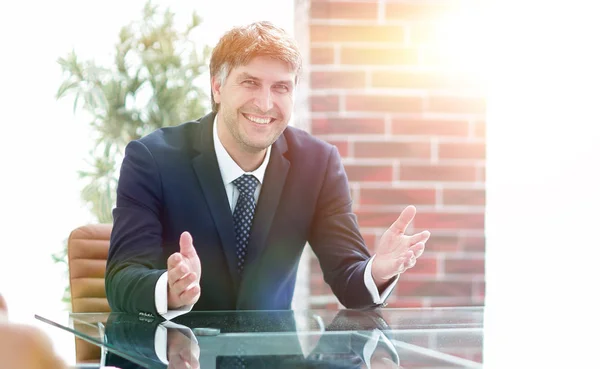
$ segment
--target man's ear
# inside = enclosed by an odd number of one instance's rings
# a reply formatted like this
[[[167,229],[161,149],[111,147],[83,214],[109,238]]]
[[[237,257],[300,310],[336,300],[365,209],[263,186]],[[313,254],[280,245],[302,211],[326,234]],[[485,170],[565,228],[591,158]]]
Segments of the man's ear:
[[[221,102],[220,96],[221,92],[221,84],[220,79],[215,76],[214,76],[212,77],[211,78],[211,87],[213,98],[215,102],[215,103],[220,104]]]

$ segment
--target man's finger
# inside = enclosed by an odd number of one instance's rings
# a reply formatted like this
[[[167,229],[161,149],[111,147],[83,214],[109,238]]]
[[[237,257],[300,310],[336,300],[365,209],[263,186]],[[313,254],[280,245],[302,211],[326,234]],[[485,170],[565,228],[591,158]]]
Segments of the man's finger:
[[[424,231],[409,237],[411,238],[410,239],[410,243],[411,245],[415,245],[416,243],[423,242],[423,243],[427,241],[430,237],[430,232],[428,231]]]
[[[407,227],[414,218],[416,213],[416,208],[411,205],[405,208],[400,215],[396,221],[391,225],[390,229],[394,232],[399,235],[403,235],[406,231]]]
[[[196,251],[194,247],[192,238],[189,232],[186,231],[181,234],[180,241],[180,251],[183,256],[191,258],[193,257],[197,257],[197,255]]]
[[[168,270],[168,282],[170,286],[172,286],[181,279],[185,277],[190,271],[189,267],[184,263],[182,261],[176,268]]]
[[[169,270],[173,269],[183,260],[181,254],[177,252],[169,256],[168,260],[167,261],[167,266]]]
[[[417,257],[413,254],[413,255],[405,265],[406,265],[406,269],[409,269],[415,266],[417,261]]]
[[[199,363],[198,359],[199,353],[198,345],[194,342],[189,339],[186,344],[180,351],[180,355],[183,360],[188,364],[190,369],[199,369]]]
[[[188,305],[196,303],[199,298],[200,294],[200,288],[198,284],[194,284],[193,286],[179,294],[180,301],[182,302],[182,305]]]
[[[412,251],[417,258],[421,256],[423,254],[425,246],[425,243],[423,242],[418,242],[418,243],[410,247],[410,251],[411,249]]]
[[[171,285],[171,287],[174,293],[178,295],[182,293],[186,290],[190,288],[194,285],[197,284],[196,279],[196,274],[192,272],[187,274],[183,277],[181,278]]]

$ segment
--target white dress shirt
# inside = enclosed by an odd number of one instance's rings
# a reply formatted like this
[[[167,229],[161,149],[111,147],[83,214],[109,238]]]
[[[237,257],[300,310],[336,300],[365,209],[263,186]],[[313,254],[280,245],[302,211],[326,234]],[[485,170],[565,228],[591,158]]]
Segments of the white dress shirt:
[[[220,170],[232,214],[239,195],[237,188],[232,182],[240,176],[246,174],[254,175],[259,180],[254,196],[255,202],[258,203],[258,199],[271,153],[271,146],[269,146],[262,164],[255,170],[251,172],[246,172],[234,161],[226,150],[219,138],[217,132],[217,119],[216,116],[213,125],[213,138],[218,165]],[[184,306],[176,310],[168,310],[168,281],[166,272],[161,275],[155,286],[155,303],[157,311],[166,321],[191,311],[193,305]],[[375,304],[381,304],[388,296],[397,282],[398,278],[397,276],[391,285],[380,295],[372,276],[371,272],[373,257],[371,257],[366,267],[364,277],[364,282]]]

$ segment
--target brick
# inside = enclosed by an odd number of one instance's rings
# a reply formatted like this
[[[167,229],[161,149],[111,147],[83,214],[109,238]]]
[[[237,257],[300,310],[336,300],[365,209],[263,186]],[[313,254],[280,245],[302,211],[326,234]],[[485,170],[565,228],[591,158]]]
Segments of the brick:
[[[426,212],[419,212],[413,221],[414,228],[418,230],[427,229],[427,230],[438,229],[484,229],[484,213],[450,213],[446,212],[442,213]]]
[[[431,45],[432,47],[428,49],[431,54],[435,55],[436,53],[440,56],[440,51],[436,48],[438,40],[438,30],[436,30],[436,24],[433,22],[428,22],[426,23],[416,23],[411,25],[410,32],[410,43],[413,45],[418,45],[422,47],[426,45]]]
[[[340,308],[337,302],[333,303],[334,302],[320,303],[322,302],[316,303],[311,301],[310,303],[310,307],[309,308],[313,310],[321,310],[334,311],[338,311]]]
[[[471,142],[464,142],[460,143],[439,143],[438,150],[438,155],[440,159],[485,159],[486,155],[486,147],[485,143]]]
[[[339,111],[339,97],[332,95],[325,96],[310,96],[311,108],[311,112],[329,112],[333,111],[335,112]]]
[[[342,47],[341,52],[341,64],[354,65],[387,65],[391,66],[404,65],[414,65],[418,63],[419,58],[417,49],[413,48],[390,48],[366,47],[362,48],[348,47]]]
[[[467,121],[453,120],[412,119],[396,118],[392,120],[392,134],[399,135],[449,136],[455,136],[468,137],[469,125]]]
[[[440,113],[453,113],[476,114],[484,114],[486,111],[486,105],[484,97],[466,97],[444,96],[433,96],[429,98],[428,105],[428,111]]]
[[[434,205],[436,200],[436,193],[435,189],[408,189],[386,188],[373,189],[371,188],[360,188],[360,205],[407,205],[411,204],[416,205]]]
[[[486,136],[486,130],[487,126],[485,121],[476,121],[474,125],[474,135],[477,137],[485,138]]]
[[[413,181],[437,181],[460,182],[472,182],[476,181],[478,168],[474,166],[464,165],[414,165],[402,164],[400,167],[399,178],[400,180]]]
[[[405,32],[402,26],[370,26],[348,25],[310,25],[310,36],[311,42],[391,42],[400,43],[404,41],[404,36]]]
[[[373,253],[374,247],[377,239],[377,235],[373,233],[367,233],[363,231],[361,233],[367,247],[371,253]]]
[[[447,1],[425,2],[416,2],[385,2],[385,18],[391,20],[434,21],[440,17],[455,11],[460,3],[459,1]]]
[[[444,261],[444,270],[446,274],[459,274],[482,275],[485,273],[485,261],[482,259],[474,259],[466,258],[462,259],[452,258],[446,258]]]
[[[394,96],[361,95],[360,95],[350,95],[346,97],[346,111],[353,111],[378,112],[394,112],[415,113],[419,113],[423,111],[423,102],[422,98],[416,97]]]
[[[376,20],[377,18],[378,11],[376,2],[313,2],[311,3],[310,16],[311,19],[359,19],[363,20],[370,19]]]
[[[366,72],[362,71],[328,71],[326,72],[311,72],[310,79],[311,88],[316,89],[345,88],[366,88]]]
[[[322,276],[322,272],[319,271],[316,275],[312,275],[310,281],[310,293],[312,296],[319,295],[333,295],[332,291],[330,287],[324,280]]]
[[[310,63],[314,65],[321,65],[334,64],[335,59],[333,47],[312,47],[310,51]]]
[[[481,167],[477,168],[478,176],[479,181],[484,182],[486,181],[486,167],[482,166],[484,167]]]
[[[434,252],[455,252],[460,251],[459,237],[456,235],[440,235],[433,233],[430,237],[426,244],[425,253]]]
[[[447,52],[434,45],[430,46],[421,46],[421,57],[419,61],[419,65],[426,66],[446,66],[452,63],[451,59]]]
[[[349,181],[354,182],[388,182],[392,180],[393,172],[392,165],[367,165],[349,164],[345,164],[344,167],[349,180]]]
[[[385,123],[383,118],[313,118],[311,121],[311,132],[316,135],[333,134],[356,134],[360,135],[365,134],[385,134]]]
[[[484,281],[475,281],[474,283],[473,281],[474,287],[474,292],[473,296],[475,299],[480,301],[485,299],[485,293],[486,285]]]
[[[443,197],[443,205],[452,205],[475,206],[484,206],[486,202],[486,191],[483,189],[444,189],[442,199]]]
[[[485,245],[486,241],[484,236],[465,236],[462,241],[464,251],[479,252],[484,252],[485,250]]]
[[[437,258],[433,257],[424,254],[416,260],[417,262],[414,267],[408,270],[405,274],[414,275],[430,275],[435,276],[437,273],[437,265],[438,261]]]
[[[373,141],[367,142],[361,141],[355,143],[354,156],[358,158],[406,158],[417,159],[415,158],[427,159],[431,157],[431,145],[427,142],[405,142]]]
[[[377,211],[371,211],[357,210],[356,213],[360,227],[376,227],[387,228],[397,219],[401,212]]]
[[[472,282],[445,281],[441,280],[429,281],[400,280],[397,285],[393,293],[395,295],[409,297],[429,297],[433,296],[444,297],[470,297],[472,293]]]
[[[344,157],[348,157],[349,153],[349,145],[348,141],[331,141],[327,141],[335,146],[336,146],[340,154],[340,156]]]
[[[374,71],[372,75],[372,87],[379,88],[396,88],[429,89],[436,89],[465,88],[474,86],[472,78],[467,78],[463,76],[444,73],[424,71],[415,71],[411,72],[401,71]]]

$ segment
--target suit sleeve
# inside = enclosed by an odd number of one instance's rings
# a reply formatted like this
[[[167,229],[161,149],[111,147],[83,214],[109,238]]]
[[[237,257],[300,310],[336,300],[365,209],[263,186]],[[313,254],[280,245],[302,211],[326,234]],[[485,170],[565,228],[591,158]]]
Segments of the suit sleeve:
[[[331,287],[335,295],[346,308],[364,308],[374,306],[374,302],[364,282],[364,274],[370,254],[360,233],[356,216],[352,211],[352,201],[346,174],[336,147],[332,146],[328,160],[327,169],[323,179],[314,219],[312,224],[309,242],[318,259],[324,274],[324,279]]]
[[[135,313],[143,312],[158,315],[155,304],[155,287],[160,275],[167,270],[162,250],[162,227],[160,219],[162,211],[162,189],[159,171],[151,153],[145,145],[138,141],[132,141],[126,148],[118,185],[116,207],[113,211],[114,222],[110,243],[105,280],[106,295],[112,311]]]

